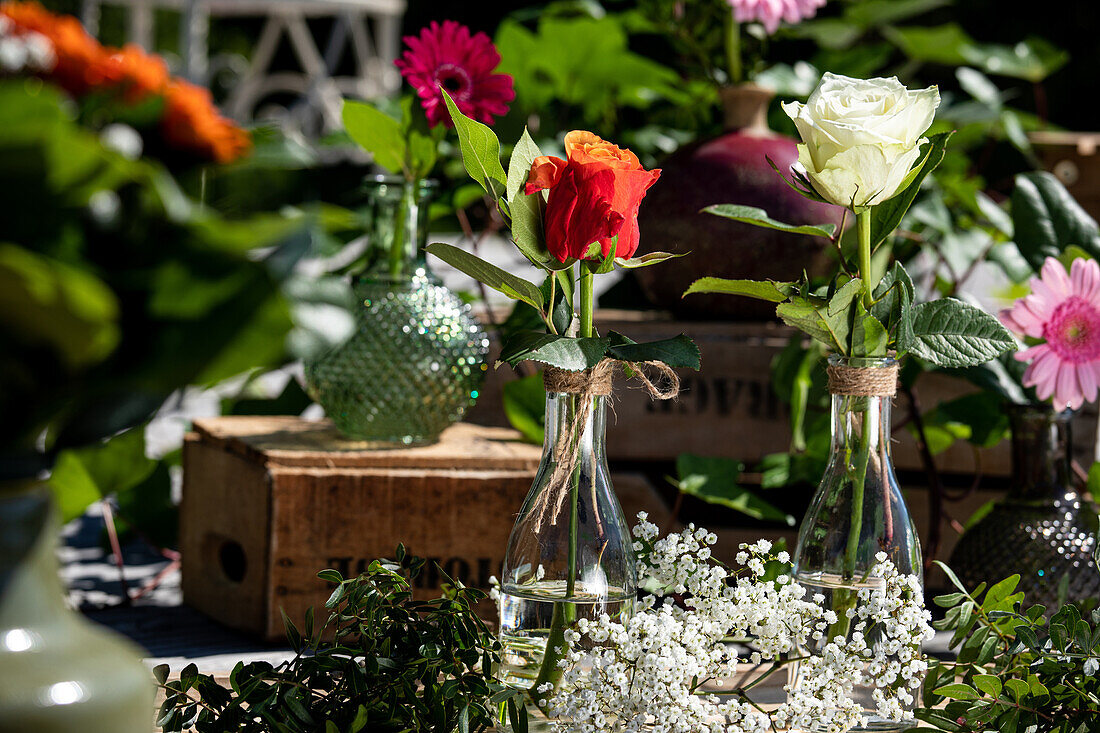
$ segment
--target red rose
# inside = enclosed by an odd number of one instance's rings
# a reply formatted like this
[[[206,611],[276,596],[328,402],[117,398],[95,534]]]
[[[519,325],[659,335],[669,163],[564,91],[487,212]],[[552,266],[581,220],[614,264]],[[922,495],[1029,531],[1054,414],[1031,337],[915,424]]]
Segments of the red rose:
[[[603,140],[590,132],[575,130],[565,136],[566,160],[544,155],[533,161],[525,191],[528,196],[544,189],[550,190],[545,217],[546,242],[550,253],[562,263],[571,258],[584,259],[592,243],[599,241],[604,258],[609,255],[613,239],[618,236],[615,257],[630,258],[639,245],[638,208],[647,190],[659,177],[660,170],[646,171],[633,153]]]

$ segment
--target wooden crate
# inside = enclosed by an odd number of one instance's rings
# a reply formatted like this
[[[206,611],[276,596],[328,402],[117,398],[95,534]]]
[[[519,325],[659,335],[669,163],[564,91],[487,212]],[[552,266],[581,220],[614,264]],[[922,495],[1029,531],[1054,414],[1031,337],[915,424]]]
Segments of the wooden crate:
[[[499,574],[510,529],[532,482],[541,452],[539,447],[515,442],[516,434],[506,429],[458,424],[445,431],[440,442],[428,447],[374,451],[361,450],[362,444],[340,438],[330,424],[285,417],[224,417],[196,421],[184,447],[184,486],[181,513],[182,582],[185,602],[225,624],[275,640],[285,636],[279,608],[299,622],[309,606],[322,607],[331,587],[316,577],[317,571],[332,566],[346,575],[360,573],[373,558],[391,557],[398,542],[404,542],[411,551],[430,560],[415,590],[420,598],[436,597],[441,580],[435,564],[466,584],[487,589],[489,576]]]
[[[613,410],[608,415],[607,454],[611,462],[668,462],[685,453],[736,458],[751,465],[769,453],[787,451],[790,441],[788,408],[776,396],[771,383],[771,364],[795,331],[775,323],[695,322],[674,321],[660,312],[606,311],[597,312],[596,323],[602,334],[614,329],[638,341],[660,340],[685,333],[699,345],[702,357],[701,371],[681,370],[682,394],[676,401],[655,402],[634,383],[622,380],[616,382]],[[965,475],[980,473],[1003,478],[1011,473],[1008,443],[977,451],[962,440],[937,457],[937,465],[942,473]],[[480,424],[507,425],[500,397],[503,383],[516,377],[511,367],[503,366],[490,372],[478,403],[468,414],[466,419]],[[923,374],[917,386],[924,411],[974,390],[966,382],[941,375]],[[1088,406],[1075,423],[1074,441],[1076,454],[1087,464],[1096,449],[1096,406]],[[915,442],[906,429],[895,430],[893,457],[898,471],[923,471]],[[894,424],[906,422],[907,410],[904,398],[895,399]]]

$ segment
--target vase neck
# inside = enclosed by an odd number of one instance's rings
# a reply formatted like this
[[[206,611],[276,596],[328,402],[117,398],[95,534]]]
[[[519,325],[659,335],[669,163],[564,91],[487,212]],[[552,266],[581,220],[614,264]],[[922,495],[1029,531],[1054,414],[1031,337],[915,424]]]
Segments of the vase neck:
[[[577,447],[578,460],[587,462],[596,461],[602,462],[605,458],[604,448],[605,440],[605,396],[585,397],[570,393],[547,392],[546,399],[544,453],[553,456],[560,455],[570,441],[577,439],[571,428],[580,415],[584,420]],[[586,400],[589,404],[588,410],[584,410]]]
[[[35,626],[52,622],[66,613],[55,548],[57,517],[50,504],[50,493],[44,489],[36,488],[31,490],[7,495],[0,494],[0,630]]]
[[[1012,436],[1012,452],[1013,482],[1011,496],[1020,499],[1049,499],[1060,498],[1073,491],[1071,464],[1072,459],[1071,412],[1066,411],[1058,413],[1048,406],[1010,406],[1009,414]]]
[[[767,120],[768,109],[774,94],[771,90],[749,83],[722,87],[718,92],[722,102],[724,118],[724,126],[727,131],[736,131],[757,135],[771,135]]]
[[[424,251],[427,241],[430,203],[434,197],[437,186],[434,181],[412,181],[391,177],[373,177],[364,183],[366,225],[368,241],[368,249],[363,270],[371,277],[388,277],[402,280],[414,274],[427,271]]]
[[[832,451],[834,455],[854,451],[866,441],[866,450],[888,460],[891,456],[890,430],[892,401],[891,397],[874,397],[843,395],[833,394],[831,400]]]

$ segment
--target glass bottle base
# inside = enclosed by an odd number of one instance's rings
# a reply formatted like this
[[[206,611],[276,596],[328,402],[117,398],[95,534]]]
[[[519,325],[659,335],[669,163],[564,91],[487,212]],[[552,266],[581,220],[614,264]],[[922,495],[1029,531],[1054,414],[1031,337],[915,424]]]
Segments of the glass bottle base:
[[[565,604],[572,608],[570,628],[576,628],[576,621],[582,618],[593,621],[605,614],[617,621],[628,617],[633,611],[633,598],[614,592],[599,596],[582,591],[574,594],[572,600],[565,601],[564,582],[536,583],[533,587],[501,592],[500,638],[502,646],[502,661],[498,678],[505,684],[520,689],[530,689],[538,676],[545,656],[555,605]]]

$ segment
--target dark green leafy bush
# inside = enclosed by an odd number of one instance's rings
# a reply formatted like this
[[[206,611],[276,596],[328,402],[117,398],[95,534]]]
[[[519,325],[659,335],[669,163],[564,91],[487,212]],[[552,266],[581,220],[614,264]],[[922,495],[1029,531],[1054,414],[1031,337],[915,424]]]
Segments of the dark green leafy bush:
[[[167,732],[193,729],[201,733],[241,732],[318,733],[371,733],[479,731],[492,727],[500,706],[507,705],[514,715],[518,693],[495,682],[493,672],[499,661],[499,644],[473,609],[486,594],[449,579],[442,598],[429,601],[413,601],[410,581],[420,573],[425,560],[407,555],[403,546],[397,547],[397,561],[375,560],[363,576],[345,579],[335,570],[323,570],[318,577],[337,584],[325,606],[331,615],[317,627],[311,608],[300,631],[284,614],[288,638],[297,655],[277,667],[265,662],[238,663],[232,672],[228,689],[190,665],[182,669],[178,680],[168,681],[168,665],[155,667],[154,675],[168,696],[157,715],[157,725]]]
[[[936,629],[955,631],[949,645],[957,654],[957,660],[936,662],[928,671],[922,708],[916,716],[939,730],[958,732],[1043,733],[1091,733],[1100,727],[1100,610],[1087,611],[1069,603],[1048,619],[1045,607],[1036,604],[1023,611],[1024,594],[1014,592],[1020,576],[1013,576],[987,588],[985,582],[969,592],[948,568],[940,564],[959,591],[935,598],[935,604],[948,609],[945,619],[936,623]]]

